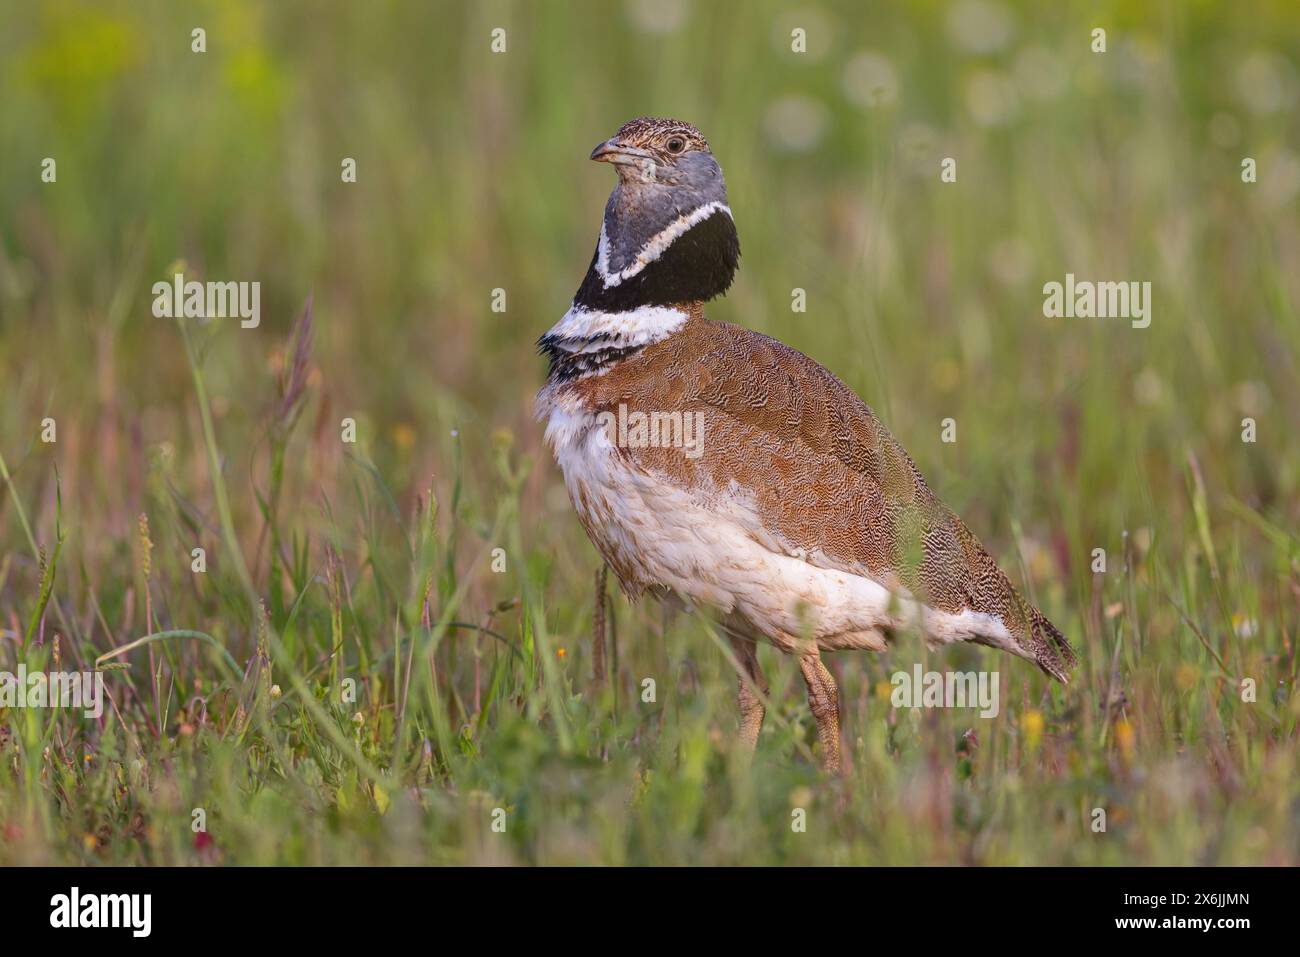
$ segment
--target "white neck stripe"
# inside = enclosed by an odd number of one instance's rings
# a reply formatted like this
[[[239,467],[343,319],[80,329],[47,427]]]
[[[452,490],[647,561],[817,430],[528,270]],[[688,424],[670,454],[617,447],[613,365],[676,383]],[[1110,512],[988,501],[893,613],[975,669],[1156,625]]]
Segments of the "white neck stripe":
[[[643,306],[621,312],[605,312],[574,304],[557,324],[550,329],[544,338],[558,340],[572,346],[564,350],[575,353],[598,351],[611,348],[625,348],[645,345],[665,338],[683,325],[690,316],[678,308],[663,306]]]
[[[729,217],[733,215],[727,205],[716,200],[698,207],[688,214],[680,216],[648,241],[638,254],[634,262],[622,270],[611,274],[609,267],[609,245],[604,223],[601,227],[596,265],[605,289],[616,286],[640,273],[651,263],[659,259],[675,240],[694,226],[718,211],[725,212]]]

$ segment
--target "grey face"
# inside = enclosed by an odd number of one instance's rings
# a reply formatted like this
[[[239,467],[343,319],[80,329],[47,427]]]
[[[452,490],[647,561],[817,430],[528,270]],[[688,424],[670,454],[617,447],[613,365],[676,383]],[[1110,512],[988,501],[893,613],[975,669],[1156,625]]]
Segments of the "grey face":
[[[633,262],[653,238],[677,220],[710,203],[727,204],[725,181],[719,165],[705,145],[691,137],[669,133],[639,146],[616,137],[598,146],[591,156],[593,160],[609,162],[615,166],[619,180],[606,205],[604,227],[608,245],[608,267],[611,272],[621,271]]]

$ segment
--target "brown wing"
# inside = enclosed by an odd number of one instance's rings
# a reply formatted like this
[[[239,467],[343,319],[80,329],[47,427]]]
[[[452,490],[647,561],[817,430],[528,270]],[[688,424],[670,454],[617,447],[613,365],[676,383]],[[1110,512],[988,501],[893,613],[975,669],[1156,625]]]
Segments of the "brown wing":
[[[786,554],[809,556],[838,569],[867,576],[893,590],[901,586],[934,608],[954,613],[969,609],[998,617],[1046,671],[1063,679],[1074,655],[1058,631],[1014,589],[992,558],[956,515],[938,500],[914,463],[869,407],[833,374],[803,354],[767,336],[736,326],[694,318],[680,331],[606,373],[581,383],[594,407],[614,411],[621,404],[647,412],[701,411],[704,415],[702,454],[692,460],[679,449],[629,449],[638,462],[691,488],[720,492],[734,488],[753,501],[775,544]]]

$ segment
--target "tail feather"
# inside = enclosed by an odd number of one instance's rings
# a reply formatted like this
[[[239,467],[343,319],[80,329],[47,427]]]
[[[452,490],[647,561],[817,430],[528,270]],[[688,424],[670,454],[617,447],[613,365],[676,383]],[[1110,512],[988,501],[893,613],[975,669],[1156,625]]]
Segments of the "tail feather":
[[[1032,655],[1033,659],[1044,672],[1067,685],[1069,681],[1069,675],[1077,663],[1076,653],[1066,638],[1038,609],[1030,605],[1028,609],[1029,613],[1029,623],[1027,641],[1027,649]]]
[[[970,579],[977,583],[974,587],[966,586],[965,606],[990,616],[1004,629],[997,642],[987,641],[1037,663],[1042,671],[1066,685],[1077,662],[1075,651],[1057,627],[1037,608],[1025,598],[998,566],[992,557],[963,526],[959,525],[966,538],[966,556]]]

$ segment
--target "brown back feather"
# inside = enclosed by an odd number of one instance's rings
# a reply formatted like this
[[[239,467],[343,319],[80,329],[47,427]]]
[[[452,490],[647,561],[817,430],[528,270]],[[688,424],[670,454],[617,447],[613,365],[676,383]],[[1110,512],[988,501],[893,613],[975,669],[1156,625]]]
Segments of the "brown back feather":
[[[705,321],[698,303],[684,328],[599,376],[574,383],[592,409],[616,411],[620,403],[643,412],[698,411],[704,413],[704,453],[694,461],[677,449],[622,449],[640,464],[687,487],[721,494],[734,486],[752,498],[776,546],[788,554],[812,554],[818,563],[868,577],[891,589],[902,587],[934,608],[954,614],[969,609],[998,617],[1044,671],[1065,682],[1076,657],[1061,633],[1017,591],[973,534],[933,493],[913,461],[866,404],[828,370],[801,353],[772,338],[739,326]]]

